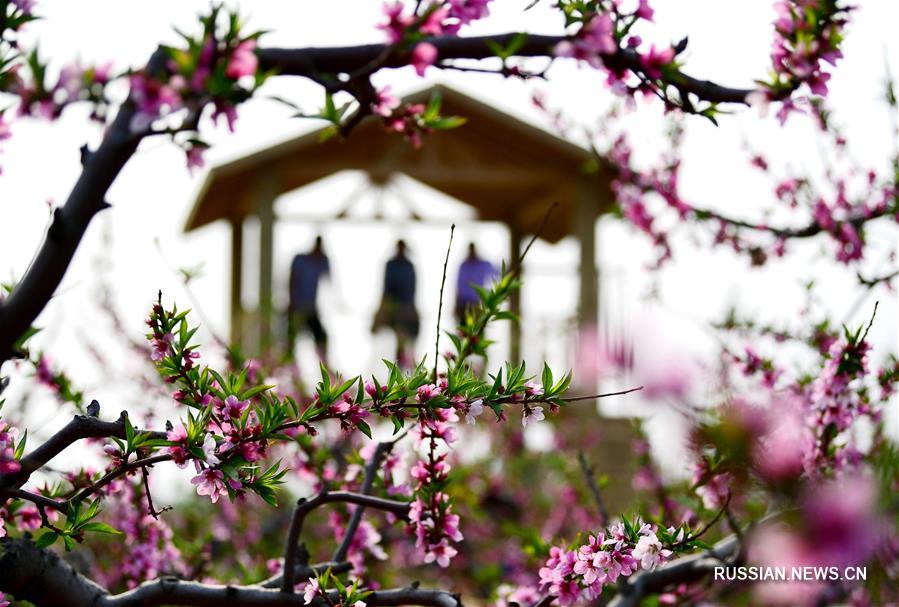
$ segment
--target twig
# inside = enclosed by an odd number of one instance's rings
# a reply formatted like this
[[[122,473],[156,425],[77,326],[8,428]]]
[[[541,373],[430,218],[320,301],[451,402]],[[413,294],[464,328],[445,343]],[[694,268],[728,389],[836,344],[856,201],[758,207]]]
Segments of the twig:
[[[604,527],[610,519],[609,514],[603,499],[600,488],[597,483],[595,477],[595,470],[589,466],[586,457],[583,452],[578,452],[578,458],[579,464],[587,485],[597,506],[601,518],[600,525]]]
[[[591,395],[572,397],[568,397],[560,399],[564,402],[574,402],[615,396],[619,396],[643,390],[643,386],[637,387],[621,391]]]
[[[451,224],[450,235],[444,263],[439,298],[438,314],[436,324],[435,350],[434,371],[434,381],[437,382],[437,374],[439,359],[440,323],[442,314],[444,295],[444,291],[447,274],[448,264],[453,238],[455,228],[455,224]]]
[[[725,502],[721,508],[713,518],[699,531],[672,545],[672,549],[680,548],[689,542],[699,538],[712,528],[721,518],[726,513],[730,514],[728,509],[732,498],[731,492],[728,492]]]
[[[156,510],[153,503],[149,483],[149,475],[146,465],[141,468],[143,483],[148,504],[148,512],[154,519],[158,520],[159,516],[158,515],[163,513],[172,509],[172,506],[165,506],[160,510]]]
[[[163,454],[149,457],[124,464],[114,469],[92,484],[88,486],[72,497],[66,500],[67,503],[82,501],[100,489],[120,476],[134,470],[171,460],[172,456],[168,454]]]
[[[365,469],[363,481],[360,491],[361,494],[366,495],[370,494],[373,486],[376,475],[384,456],[393,446],[393,442],[379,442],[377,445],[373,454]],[[360,524],[365,510],[365,506],[359,505],[354,510],[351,518],[346,528],[344,537],[340,545],[332,557],[332,561],[337,562],[345,560],[351,544]]]
[[[524,250],[520,255],[515,267],[510,270],[514,273],[520,273],[521,267],[525,258],[533,244],[537,240],[544,230],[553,211],[559,206],[559,202],[553,202],[547,210],[539,228],[529,241]]]

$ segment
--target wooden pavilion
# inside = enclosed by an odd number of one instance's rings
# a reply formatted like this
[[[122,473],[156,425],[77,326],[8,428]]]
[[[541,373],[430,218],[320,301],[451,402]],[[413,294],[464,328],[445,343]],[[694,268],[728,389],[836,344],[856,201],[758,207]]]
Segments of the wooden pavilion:
[[[272,344],[274,227],[277,220],[274,202],[280,196],[345,170],[363,171],[374,184],[385,183],[400,173],[473,207],[479,220],[494,221],[507,225],[510,235],[510,259],[518,256],[524,240],[538,231],[548,207],[555,202],[559,205],[540,237],[552,244],[571,234],[580,242],[579,280],[580,284],[579,317],[583,325],[595,325],[598,312],[598,274],[595,262],[595,226],[598,216],[613,203],[608,175],[584,170],[595,159],[589,151],[449,87],[440,85],[406,96],[406,103],[426,103],[436,91],[442,96],[441,113],[446,116],[464,116],[468,121],[461,127],[428,135],[419,149],[415,149],[399,135],[387,132],[378,118],[363,120],[346,139],[333,138],[321,143],[322,129],[311,132],[209,169],[184,229],[188,232],[222,219],[232,227],[230,308],[231,340],[246,345],[250,334],[258,335],[257,346]],[[243,221],[254,215],[259,220],[258,326],[249,332],[242,300]],[[519,359],[520,333],[513,327],[510,342],[510,360]],[[517,297],[511,301],[512,311],[520,311],[520,301]]]

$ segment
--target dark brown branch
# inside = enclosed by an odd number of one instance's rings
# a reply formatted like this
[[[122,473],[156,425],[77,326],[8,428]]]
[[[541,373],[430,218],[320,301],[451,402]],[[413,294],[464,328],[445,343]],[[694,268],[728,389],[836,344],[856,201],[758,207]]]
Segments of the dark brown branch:
[[[455,224],[451,224],[449,239],[443,269],[439,296],[438,313],[436,323],[435,350],[434,367],[433,373],[435,382],[437,382],[437,376],[439,360],[440,326],[444,300],[444,291],[447,274],[448,265],[455,228]]]
[[[32,473],[44,466],[71,445],[83,439],[113,437],[125,439],[125,426],[126,412],[122,412],[118,420],[113,422],[103,421],[95,417],[77,415],[65,426],[20,461],[21,469],[13,474],[0,475],[0,488],[17,488],[22,486],[28,479]],[[148,432],[155,438],[165,438],[165,432]]]
[[[30,540],[3,538],[0,542],[0,590],[13,595],[18,601],[28,601],[39,607],[86,607],[95,605],[106,595],[106,590],[90,580],[82,576],[69,564],[52,551],[39,549]]]
[[[868,288],[874,287],[881,283],[888,282],[899,276],[899,268],[893,271],[879,276],[871,277],[866,277],[859,273],[856,275],[860,284]]]
[[[339,574],[347,572],[352,569],[352,565],[347,562],[327,562],[308,566],[304,566],[298,563],[295,568],[294,579],[298,580],[302,580],[322,574],[329,570],[334,574]],[[255,585],[265,588],[280,589],[283,579],[283,572],[270,577]]]
[[[96,150],[84,157],[82,172],[63,206],[58,208],[42,245],[29,268],[6,300],[0,304],[0,364],[11,357],[16,342],[29,328],[52,297],[63,278],[75,253],[93,217],[109,206],[105,199],[108,190],[139,145],[140,137],[131,132],[131,123],[136,111],[134,104],[128,100],[122,106],[106,133],[104,140]],[[157,73],[167,55],[160,49],[152,57],[146,69],[152,73]]]
[[[595,477],[595,471],[589,464],[584,453],[578,452],[578,462],[588,488],[594,500],[601,518],[599,525],[604,528],[608,523],[610,519],[600,488]]]
[[[308,77],[314,77],[320,74],[353,74],[368,65],[379,64],[385,68],[399,68],[409,64],[409,52],[383,43],[342,47],[276,48],[259,49],[258,54],[263,69],[272,70],[280,74]],[[441,37],[428,40],[438,48],[438,56],[441,61],[461,59],[480,60],[496,57],[491,42],[507,48],[509,43],[523,35],[527,38],[523,45],[515,52],[515,57],[553,57],[553,50],[558,43],[568,39],[564,36],[507,33],[493,36],[465,37]],[[712,103],[746,103],[746,97],[753,90],[727,87],[708,81],[696,78],[678,71],[667,82],[685,92]],[[613,55],[603,57],[605,63],[610,69],[642,72],[639,53],[627,49],[621,49]]]
[[[360,490],[361,495],[370,494],[378,471],[384,456],[393,446],[394,442],[379,442],[376,446],[374,453],[365,468],[363,480]],[[344,561],[360,524],[366,507],[360,505],[356,507],[346,528],[344,538],[332,557],[332,561],[337,562]]]
[[[701,553],[682,557],[652,570],[643,570],[628,578],[621,586],[620,593],[609,603],[609,607],[636,607],[645,596],[657,593],[674,584],[687,583],[703,578],[713,572],[714,568],[739,557],[741,544],[736,536],[728,536],[710,549]]]
[[[292,517],[287,539],[284,562],[284,573],[281,591],[287,593],[292,593],[295,584],[294,573],[298,550],[298,543],[306,516],[313,510],[324,504],[337,502],[348,503],[378,509],[392,513],[404,520],[408,515],[410,503],[391,500],[360,494],[348,492],[331,492],[325,491],[310,499],[302,498],[298,501]]]
[[[568,397],[560,399],[564,402],[575,402],[587,400],[591,400],[608,397],[624,395],[643,390],[644,386],[640,386],[633,388],[614,392],[591,395],[572,397]]]
[[[234,607],[300,607],[306,605],[303,595],[287,594],[275,590],[249,586],[218,586],[178,580],[174,578],[163,578],[152,582],[145,583],[133,590],[119,595],[105,597],[97,603],[97,607],[153,607],[163,605],[201,607],[220,607],[225,604]],[[365,602],[372,607],[395,607],[409,605],[428,607],[463,607],[457,595],[442,590],[409,588],[375,591],[366,597]],[[310,603],[311,607],[327,607],[327,602],[320,598]],[[335,604],[340,600],[336,593],[330,593],[329,598]]]
[[[68,502],[77,501],[81,501],[89,497],[117,478],[134,470],[145,468],[152,465],[172,460],[172,456],[168,454],[163,454],[149,457],[124,464],[112,470],[97,481],[86,487],[74,496],[69,498]]]
[[[302,595],[286,594],[277,590],[260,586],[239,586],[211,585],[171,578],[161,578],[147,582],[130,591],[112,596],[108,591],[82,575],[52,551],[38,548],[30,540],[3,538],[0,542],[0,589],[21,601],[28,601],[39,607],[150,607],[163,606],[219,607],[224,604],[233,607],[301,607],[306,603]],[[458,595],[439,589],[425,589],[414,587],[375,591],[366,597],[365,602],[372,607],[397,607],[407,605],[416,605],[424,607],[463,607]],[[325,607],[325,602],[320,599],[312,602],[312,607]],[[337,599],[336,593],[332,593],[328,598]]]

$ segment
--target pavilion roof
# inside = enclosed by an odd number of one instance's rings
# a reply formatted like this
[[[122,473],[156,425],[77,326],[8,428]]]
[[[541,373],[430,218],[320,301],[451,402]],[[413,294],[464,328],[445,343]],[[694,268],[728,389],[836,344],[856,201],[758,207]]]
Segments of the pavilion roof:
[[[207,172],[184,230],[190,231],[220,219],[238,219],[255,214],[256,192],[262,186],[279,196],[344,170],[365,170],[376,184],[399,172],[475,208],[479,219],[503,222],[526,234],[536,233],[551,202],[558,202],[560,207],[541,235],[546,241],[555,242],[574,231],[578,216],[574,208],[586,182],[595,183],[598,211],[605,211],[612,201],[608,175],[584,170],[594,159],[592,152],[445,85],[438,85],[406,96],[404,103],[426,103],[436,91],[442,96],[441,115],[466,117],[467,122],[460,127],[427,135],[420,149],[415,149],[402,137],[386,131],[379,118],[364,119],[345,139],[337,137],[321,142],[322,128],[215,166]]]

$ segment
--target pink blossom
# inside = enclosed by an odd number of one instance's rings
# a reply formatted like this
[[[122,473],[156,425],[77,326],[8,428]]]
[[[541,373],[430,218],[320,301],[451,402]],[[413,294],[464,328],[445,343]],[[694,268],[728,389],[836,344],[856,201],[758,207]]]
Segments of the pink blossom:
[[[304,600],[305,604],[309,605],[318,594],[320,589],[319,582],[317,578],[309,578],[309,582],[305,588],[304,593]]]
[[[255,52],[256,42],[253,38],[239,44],[234,51],[226,69],[226,74],[229,78],[236,79],[247,76],[254,76],[257,71],[259,62]]]
[[[174,336],[172,333],[168,333],[162,336],[154,338],[152,345],[153,347],[150,358],[154,361],[160,361],[168,355],[171,349],[171,346],[174,340]]]
[[[452,547],[444,540],[444,541],[438,544],[430,546],[424,557],[424,563],[430,563],[435,562],[442,568],[448,567],[452,558],[458,553],[457,550]]]
[[[191,145],[186,152],[186,164],[188,169],[192,174],[195,170],[205,168],[205,160],[204,158],[205,146],[197,145]]]
[[[476,418],[482,414],[484,410],[483,402],[481,399],[477,399],[468,405],[468,407],[465,413],[465,420],[467,424],[475,424]]]
[[[489,14],[489,4],[491,0],[449,0],[449,4],[450,16],[457,19],[460,25],[466,25],[474,21],[487,17]]]
[[[649,21],[653,21],[654,11],[649,4],[649,0],[639,0],[639,5],[637,9],[634,14],[638,17],[645,20]]]
[[[220,470],[210,468],[206,468],[191,480],[192,484],[197,485],[197,495],[208,495],[212,503],[216,503],[220,496],[224,496],[228,495],[227,489],[223,481],[224,477],[224,473]]]
[[[5,595],[1,590],[0,592],[0,607],[7,607],[11,604],[7,599],[6,601]],[[2,529],[2,521],[0,521],[0,529]],[[4,535],[0,535],[1,538]]]
[[[202,448],[205,460],[209,465],[214,466],[220,463],[221,460],[215,455],[215,451],[217,445],[214,437],[211,433],[207,433],[202,444]]]
[[[615,30],[612,18],[606,13],[602,13],[593,18],[580,29],[573,40],[560,42],[556,47],[554,52],[556,56],[573,58],[587,63],[596,69],[602,65],[601,55],[612,55],[618,50],[618,44],[614,34]]]
[[[437,47],[427,42],[423,42],[416,45],[412,52],[410,64],[414,67],[417,74],[421,77],[425,76],[426,69],[434,64],[438,57],[438,52]]]
[[[382,8],[383,13],[387,17],[387,21],[378,25],[377,28],[386,32],[389,40],[392,44],[396,44],[402,41],[406,31],[415,20],[412,15],[403,15],[404,9],[404,4],[400,1],[385,3]]]
[[[451,12],[445,7],[439,7],[429,12],[419,28],[419,33],[430,36],[438,36],[444,33],[445,26],[444,22]]]
[[[522,414],[522,426],[526,428],[529,423],[543,421],[545,418],[542,406],[535,406],[533,407],[525,407]]]
[[[17,514],[20,518],[19,528],[24,531],[35,531],[41,527],[42,521],[39,510],[36,506],[30,505],[20,509]]]
[[[632,552],[631,556],[635,559],[639,560],[643,569],[651,570],[668,558],[672,553],[671,551],[663,548],[661,543],[654,532],[650,532],[640,537]]]
[[[4,422],[0,421],[0,474],[16,474],[21,468],[21,463],[16,459],[15,452],[15,440],[18,434],[17,430]]]
[[[241,401],[234,395],[228,395],[225,399],[221,406],[222,414],[230,418],[236,418],[241,416],[246,408],[249,406],[249,401]]]
[[[648,53],[640,57],[641,64],[648,77],[656,80],[662,76],[662,69],[673,61],[675,54],[673,47],[668,47],[664,49],[658,49],[652,44]]]
[[[394,110],[400,106],[400,100],[392,94],[390,85],[376,91],[376,100],[372,105],[372,112],[383,117],[388,117],[392,115]],[[375,394],[375,386],[371,382],[367,382],[365,388],[370,397],[374,398]]]

